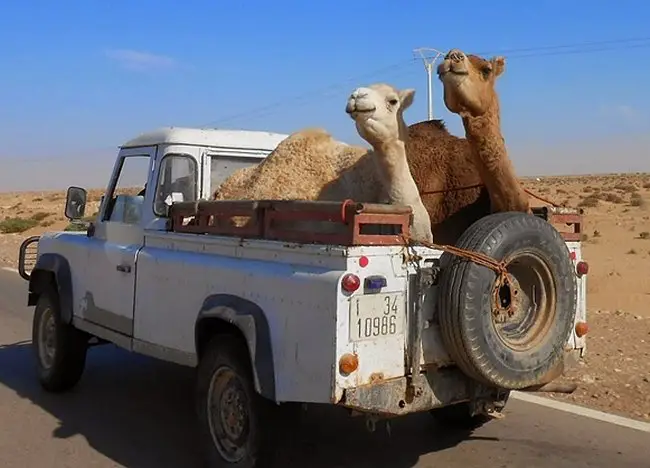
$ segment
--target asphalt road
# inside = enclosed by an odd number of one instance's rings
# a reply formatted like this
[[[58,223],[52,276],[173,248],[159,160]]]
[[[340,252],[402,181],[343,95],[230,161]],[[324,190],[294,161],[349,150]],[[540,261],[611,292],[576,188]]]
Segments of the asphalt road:
[[[0,270],[0,467],[71,467],[188,468],[201,466],[195,436],[192,400],[193,371],[189,369],[130,354],[111,346],[91,348],[86,372],[79,386],[69,394],[53,395],[43,392],[37,384],[33,370],[30,345],[31,309],[26,307],[26,284],[14,273]],[[282,466],[323,468],[344,467],[422,467],[560,468],[567,467],[650,468],[650,432],[632,429],[511,398],[506,410],[506,418],[493,421],[472,433],[437,427],[427,414],[411,416],[392,421],[390,435],[380,423],[375,433],[367,432],[361,420],[348,418],[345,413],[329,407],[310,409],[303,415],[303,426],[278,449]]]

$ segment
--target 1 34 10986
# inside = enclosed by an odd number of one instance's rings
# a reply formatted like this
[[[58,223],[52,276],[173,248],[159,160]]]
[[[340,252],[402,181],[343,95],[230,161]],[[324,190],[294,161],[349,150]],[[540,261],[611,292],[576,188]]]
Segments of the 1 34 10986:
[[[402,293],[387,294],[367,295],[354,297],[351,304],[350,325],[350,339],[355,341],[395,335],[403,333],[404,329],[405,307],[405,295]]]

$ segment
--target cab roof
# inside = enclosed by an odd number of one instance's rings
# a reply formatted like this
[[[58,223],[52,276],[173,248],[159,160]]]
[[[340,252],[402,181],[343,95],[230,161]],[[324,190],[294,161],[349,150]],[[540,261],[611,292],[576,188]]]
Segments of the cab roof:
[[[190,128],[182,127],[163,127],[142,134],[124,143],[120,148],[128,148],[159,145],[160,144],[177,144],[216,147],[238,148],[272,150],[289,135],[286,134],[258,131]]]

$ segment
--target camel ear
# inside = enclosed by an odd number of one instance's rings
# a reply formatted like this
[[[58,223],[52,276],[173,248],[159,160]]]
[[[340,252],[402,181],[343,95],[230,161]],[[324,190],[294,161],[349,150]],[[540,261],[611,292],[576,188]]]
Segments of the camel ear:
[[[405,89],[398,92],[401,104],[401,110],[405,110],[406,109],[412,104],[414,99],[415,89],[414,89],[408,88],[410,89]]]
[[[505,70],[506,61],[505,57],[501,56],[497,56],[491,60],[493,68],[494,76],[497,77],[501,75]]]

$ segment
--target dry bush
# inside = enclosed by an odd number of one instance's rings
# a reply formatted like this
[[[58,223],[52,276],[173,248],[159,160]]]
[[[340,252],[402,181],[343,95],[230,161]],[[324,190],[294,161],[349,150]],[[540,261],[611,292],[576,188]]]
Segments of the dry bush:
[[[646,231],[644,231],[639,233],[638,238],[643,239],[650,239],[650,232]]]
[[[31,219],[37,221],[41,221],[50,216],[50,213],[40,211],[35,213],[31,216]]]
[[[650,189],[650,182],[646,182],[641,186],[645,189]]]
[[[593,195],[589,195],[591,196],[586,197],[581,201],[579,202],[577,206],[580,207],[584,207],[591,208],[595,207],[599,205],[599,198]]]
[[[626,193],[635,192],[639,189],[638,188],[637,186],[633,184],[619,183],[613,187],[614,189],[619,190]]]
[[[633,254],[631,255],[637,254],[637,251],[635,249],[631,249],[626,253],[629,254]]]
[[[646,204],[645,200],[642,198],[640,194],[636,193],[635,193],[631,196],[630,200],[630,204],[631,206],[640,207],[644,207]]]
[[[624,203],[624,199],[619,195],[615,193],[607,192],[602,195],[603,200],[608,202],[620,204]]]
[[[601,237],[601,235],[600,231],[596,230],[594,230],[593,235],[593,237]]]
[[[583,188],[583,192],[593,192],[594,190],[594,188],[592,186],[588,185],[584,187]]]
[[[8,234],[15,233],[21,233],[26,231],[38,225],[39,223],[37,220],[14,217],[15,218],[8,218],[0,222],[0,233]]]

